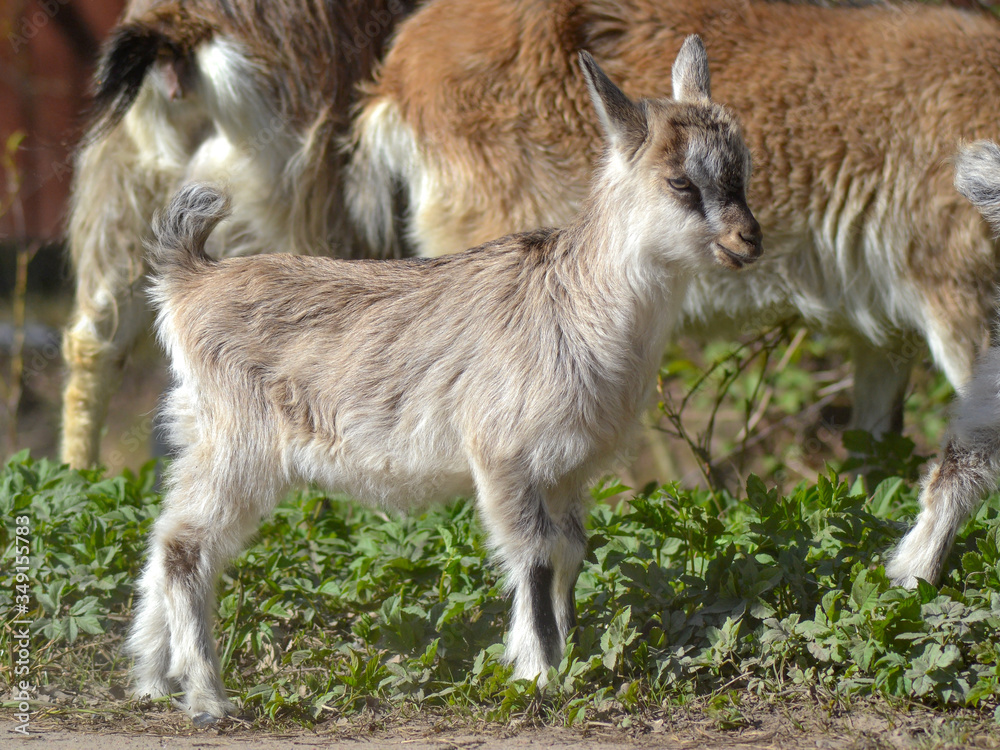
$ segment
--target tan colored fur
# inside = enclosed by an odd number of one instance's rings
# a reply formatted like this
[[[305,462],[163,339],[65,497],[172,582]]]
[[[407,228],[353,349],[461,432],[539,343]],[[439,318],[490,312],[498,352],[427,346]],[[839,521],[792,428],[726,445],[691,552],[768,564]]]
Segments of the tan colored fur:
[[[213,236],[214,251],[247,254],[274,247],[301,253],[326,242],[334,254],[396,253],[406,241],[431,256],[453,251],[509,231],[564,223],[582,203],[600,140],[581,85],[569,76],[576,48],[588,48],[634,94],[663,94],[669,87],[666,63],[688,31],[702,32],[718,55],[713,59],[716,92],[744,116],[759,167],[750,191],[773,250],[753,275],[695,286],[687,301],[682,329],[698,335],[715,335],[799,313],[816,326],[849,333],[855,352],[855,424],[878,432],[901,426],[900,402],[915,353],[926,340],[936,362],[956,385],[963,383],[986,330],[997,250],[980,218],[950,190],[950,160],[960,138],[1000,137],[992,112],[998,97],[998,23],[989,16],[919,4],[837,9],[751,0],[556,0],[436,1],[406,23],[358,121],[352,158],[351,223],[344,219],[338,148],[354,83],[363,79],[401,13],[391,0],[326,4],[266,3],[267,23],[257,22],[246,0],[224,15],[211,0],[190,3],[136,2],[126,19],[175,36],[184,55],[205,46],[204,29],[242,43],[250,69],[234,77],[237,106],[215,111],[190,87],[172,100],[167,73],[186,70],[169,54],[157,63],[121,125],[97,134],[80,154],[69,233],[78,283],[77,309],[64,344],[70,371],[64,410],[63,458],[80,467],[97,461],[101,425],[128,348],[144,321],[140,243],[152,212],[183,179],[220,180],[233,190],[234,221]],[[410,218],[400,223],[397,187],[409,200]],[[372,22],[381,9],[389,9],[388,23]],[[258,119],[249,133],[230,126]],[[235,157],[211,147],[229,143]],[[358,227],[368,242],[355,242]]]
[[[722,275],[756,261],[762,251],[759,227],[745,201],[751,159],[735,116],[707,98],[708,69],[703,46],[693,36],[680,51],[674,72],[677,100],[630,102],[585,54],[580,60],[607,135],[606,155],[580,215],[565,227],[512,235],[446,258],[361,261],[275,255],[214,261],[204,251],[204,241],[227,210],[223,195],[197,184],[183,188],[157,223],[151,250],[158,333],[169,356],[176,383],[164,409],[178,452],[139,588],[140,602],[130,638],[138,694],[162,695],[179,686],[191,715],[204,722],[230,711],[210,633],[215,577],[289,487],[306,481],[366,501],[405,510],[471,491],[514,596],[507,650],[516,678],[546,680],[574,623],[573,588],[586,548],[584,501],[588,482],[613,463],[639,422],[686,286],[695,274]]]

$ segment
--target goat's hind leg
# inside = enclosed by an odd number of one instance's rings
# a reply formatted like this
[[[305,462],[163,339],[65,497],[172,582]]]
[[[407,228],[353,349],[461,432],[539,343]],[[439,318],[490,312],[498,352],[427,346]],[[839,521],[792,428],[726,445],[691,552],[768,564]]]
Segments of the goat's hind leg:
[[[985,495],[996,488],[1000,470],[1000,348],[995,347],[989,350],[977,366],[974,379],[961,391],[953,413],[949,436],[944,440],[942,461],[932,469],[925,480],[920,500],[921,510],[915,525],[902,540],[886,568],[886,573],[898,584],[912,589],[919,579],[936,582],[960,526]]]
[[[170,632],[167,618],[165,593],[166,579],[162,548],[154,543],[151,548],[148,561],[141,576],[136,585],[137,605],[128,641],[128,650],[134,657],[132,672],[132,693],[137,698],[161,698],[176,692],[180,687],[168,677],[170,662]]]
[[[167,620],[170,633],[170,661],[168,677],[178,682],[184,694],[184,706],[197,724],[205,724],[233,712],[235,708],[226,696],[211,628],[215,598],[215,580],[220,564],[216,529],[182,526],[167,534],[160,547],[165,558],[166,578],[165,583]]]
[[[88,304],[81,303],[82,292],[78,291],[78,298],[73,323],[64,331],[63,354],[70,374],[64,391],[62,435],[62,460],[76,468],[86,468],[98,462],[101,436],[111,398],[121,380],[126,358],[139,334],[146,327],[149,317],[141,282],[107,290],[98,303]]]
[[[177,685],[184,694],[184,707],[197,724],[206,724],[233,712],[235,707],[226,697],[212,633],[216,580],[223,567],[241,550],[246,540],[256,528],[259,518],[255,504],[247,504],[222,487],[224,481],[188,481],[196,473],[176,464],[163,512],[154,529],[149,563],[140,583],[141,600],[130,638],[130,645],[136,658],[134,674],[137,694],[162,694]]]
[[[107,134],[85,144],[78,156],[68,231],[68,239],[76,277],[74,312],[63,338],[63,355],[69,372],[63,400],[61,459],[75,468],[86,468],[99,461],[99,446],[109,402],[121,379],[126,357],[150,318],[146,298],[143,242],[154,208],[165,199],[179,175],[146,158],[123,124]],[[128,116],[141,119],[147,115],[139,113]]]
[[[890,433],[901,433],[903,429],[903,405],[913,363],[918,353],[923,351],[912,342],[895,341],[884,347],[876,347],[869,342],[858,339],[853,342],[852,351],[854,366],[854,400],[850,424],[850,428],[867,431],[879,439]]]

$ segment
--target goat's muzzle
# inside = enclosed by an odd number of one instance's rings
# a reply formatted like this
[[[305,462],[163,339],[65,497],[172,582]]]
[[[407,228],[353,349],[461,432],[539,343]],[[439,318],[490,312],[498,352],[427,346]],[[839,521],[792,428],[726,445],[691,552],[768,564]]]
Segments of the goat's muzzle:
[[[713,248],[716,261],[726,267],[735,270],[739,270],[750,264],[754,263],[762,254],[762,232],[759,224],[753,216],[749,215],[746,221],[731,229],[728,233],[720,235],[713,244]]]

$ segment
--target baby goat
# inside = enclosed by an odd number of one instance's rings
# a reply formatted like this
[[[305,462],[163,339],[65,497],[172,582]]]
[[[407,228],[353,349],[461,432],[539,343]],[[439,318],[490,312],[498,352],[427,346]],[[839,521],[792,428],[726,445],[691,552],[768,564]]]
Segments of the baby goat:
[[[992,346],[977,363],[972,381],[960,391],[942,447],[943,458],[927,475],[921,497],[921,510],[914,528],[904,537],[887,568],[888,575],[897,583],[913,588],[918,577],[935,583],[960,526],[984,496],[996,488],[1000,472],[1000,346]],[[990,141],[981,141],[962,149],[955,164],[955,184],[959,191],[978,208],[996,233],[1000,235],[1000,147]]]
[[[158,331],[177,381],[164,409],[179,453],[171,468],[164,509],[155,527],[147,566],[139,582],[140,602],[130,638],[137,692],[156,696],[183,689],[188,712],[200,723],[229,713],[209,625],[215,579],[290,485],[307,482],[400,510],[472,492],[514,597],[507,651],[518,678],[546,677],[575,621],[573,589],[585,551],[584,498],[586,485],[620,454],[646,405],[664,346],[692,275],[714,266],[739,270],[761,255],[761,232],[744,199],[752,161],[735,114],[710,100],[707,59],[700,38],[690,37],[672,67],[674,100],[630,101],[584,52],[580,64],[605,134],[606,153],[582,212],[567,228],[538,230],[500,239],[463,253],[434,260],[353,261],[280,255],[212,261],[202,247],[213,228],[227,213],[227,200],[209,187],[185,187],[156,224],[151,252]]]

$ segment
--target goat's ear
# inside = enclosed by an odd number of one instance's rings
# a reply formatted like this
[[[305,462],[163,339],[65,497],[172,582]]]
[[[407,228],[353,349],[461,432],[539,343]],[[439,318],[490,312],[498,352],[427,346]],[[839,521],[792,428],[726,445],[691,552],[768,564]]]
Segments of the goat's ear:
[[[641,108],[631,100],[608,78],[588,52],[581,50],[579,54],[580,64],[591,97],[606,135],[612,146],[628,148],[633,151],[638,148],[647,136],[647,126],[645,114]]]
[[[673,97],[675,101],[682,102],[703,103],[710,100],[710,78],[707,54],[701,39],[698,35],[690,35],[686,39],[673,65],[672,74]]]

